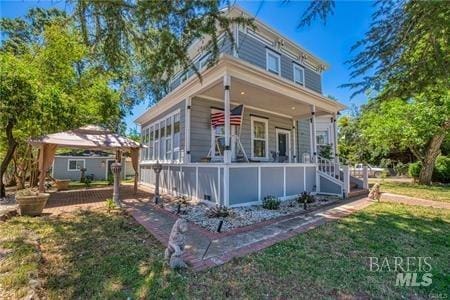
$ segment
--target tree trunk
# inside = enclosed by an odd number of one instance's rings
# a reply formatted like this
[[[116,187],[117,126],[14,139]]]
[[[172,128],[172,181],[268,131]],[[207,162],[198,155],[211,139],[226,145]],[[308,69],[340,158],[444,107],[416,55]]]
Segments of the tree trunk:
[[[440,148],[443,141],[447,133],[445,131],[432,137],[428,145],[425,155],[422,160],[422,168],[419,175],[419,183],[428,185],[431,184],[432,176],[436,160],[440,153]]]
[[[14,124],[13,120],[8,120],[7,127],[6,125],[5,131],[7,138],[8,148],[5,156],[0,166],[0,198],[2,198],[6,197],[5,185],[3,181],[3,178],[8,166],[12,159],[16,148],[17,147],[17,143],[14,138],[13,135],[13,130]]]

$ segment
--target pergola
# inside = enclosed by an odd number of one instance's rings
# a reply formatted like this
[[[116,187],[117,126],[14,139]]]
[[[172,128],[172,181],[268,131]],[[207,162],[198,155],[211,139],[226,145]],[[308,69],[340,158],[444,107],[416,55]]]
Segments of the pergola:
[[[141,144],[128,138],[124,137],[98,126],[93,125],[89,125],[77,129],[68,131],[51,134],[32,139],[28,142],[32,145],[40,148],[39,161],[39,191],[44,193],[45,185],[44,185],[46,174],[53,162],[57,147],[70,148],[78,148],[90,150],[111,150],[116,152],[116,163],[120,162],[122,152],[130,152],[133,168],[135,172],[134,185],[134,191],[137,192],[139,153]],[[119,186],[115,179],[119,176],[114,176],[115,180],[114,187]]]

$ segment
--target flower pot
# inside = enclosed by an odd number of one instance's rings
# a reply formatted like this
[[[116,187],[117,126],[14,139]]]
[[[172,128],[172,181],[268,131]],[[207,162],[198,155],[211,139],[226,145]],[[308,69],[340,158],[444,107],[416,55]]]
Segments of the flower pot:
[[[28,196],[20,196],[16,195],[16,201],[19,205],[20,215],[34,216],[38,216],[41,215],[44,208],[50,195],[51,194],[45,193],[39,193],[38,195]]]
[[[55,183],[56,183],[56,187],[58,191],[64,190],[68,190],[69,188],[69,186],[70,180],[56,180]]]

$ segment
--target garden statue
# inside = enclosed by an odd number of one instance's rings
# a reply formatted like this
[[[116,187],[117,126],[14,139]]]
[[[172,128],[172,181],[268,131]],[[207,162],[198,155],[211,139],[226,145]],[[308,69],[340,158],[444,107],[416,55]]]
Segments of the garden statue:
[[[183,261],[182,256],[184,250],[185,244],[185,234],[188,228],[187,220],[179,218],[175,223],[171,231],[167,247],[165,251],[165,260],[168,261],[169,265],[172,269],[179,268],[186,268],[187,266],[185,262]]]
[[[158,204],[160,199],[159,187],[160,183],[160,174],[162,170],[162,165],[161,165],[158,160],[152,167],[155,173],[156,178],[155,179],[155,194],[154,198],[155,204]]]
[[[368,194],[369,199],[376,200],[378,200],[379,201],[381,196],[380,187],[380,183],[375,183],[371,190],[370,191],[369,196]]]

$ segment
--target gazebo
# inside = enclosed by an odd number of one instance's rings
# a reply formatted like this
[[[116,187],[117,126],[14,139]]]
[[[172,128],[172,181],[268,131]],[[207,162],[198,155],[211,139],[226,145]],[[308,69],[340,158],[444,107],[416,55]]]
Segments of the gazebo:
[[[57,147],[72,148],[79,148],[89,150],[113,150],[116,154],[116,162],[112,168],[114,173],[120,172],[120,164],[122,152],[130,152],[133,168],[135,172],[134,185],[134,192],[137,191],[139,151],[141,147],[140,143],[107,130],[102,127],[94,125],[89,125],[73,130],[50,134],[37,138],[33,138],[28,142],[32,145],[40,148],[39,161],[39,191],[44,193],[45,187],[45,180],[46,174],[53,162]],[[114,178],[115,196],[118,197],[119,179],[115,174]]]

